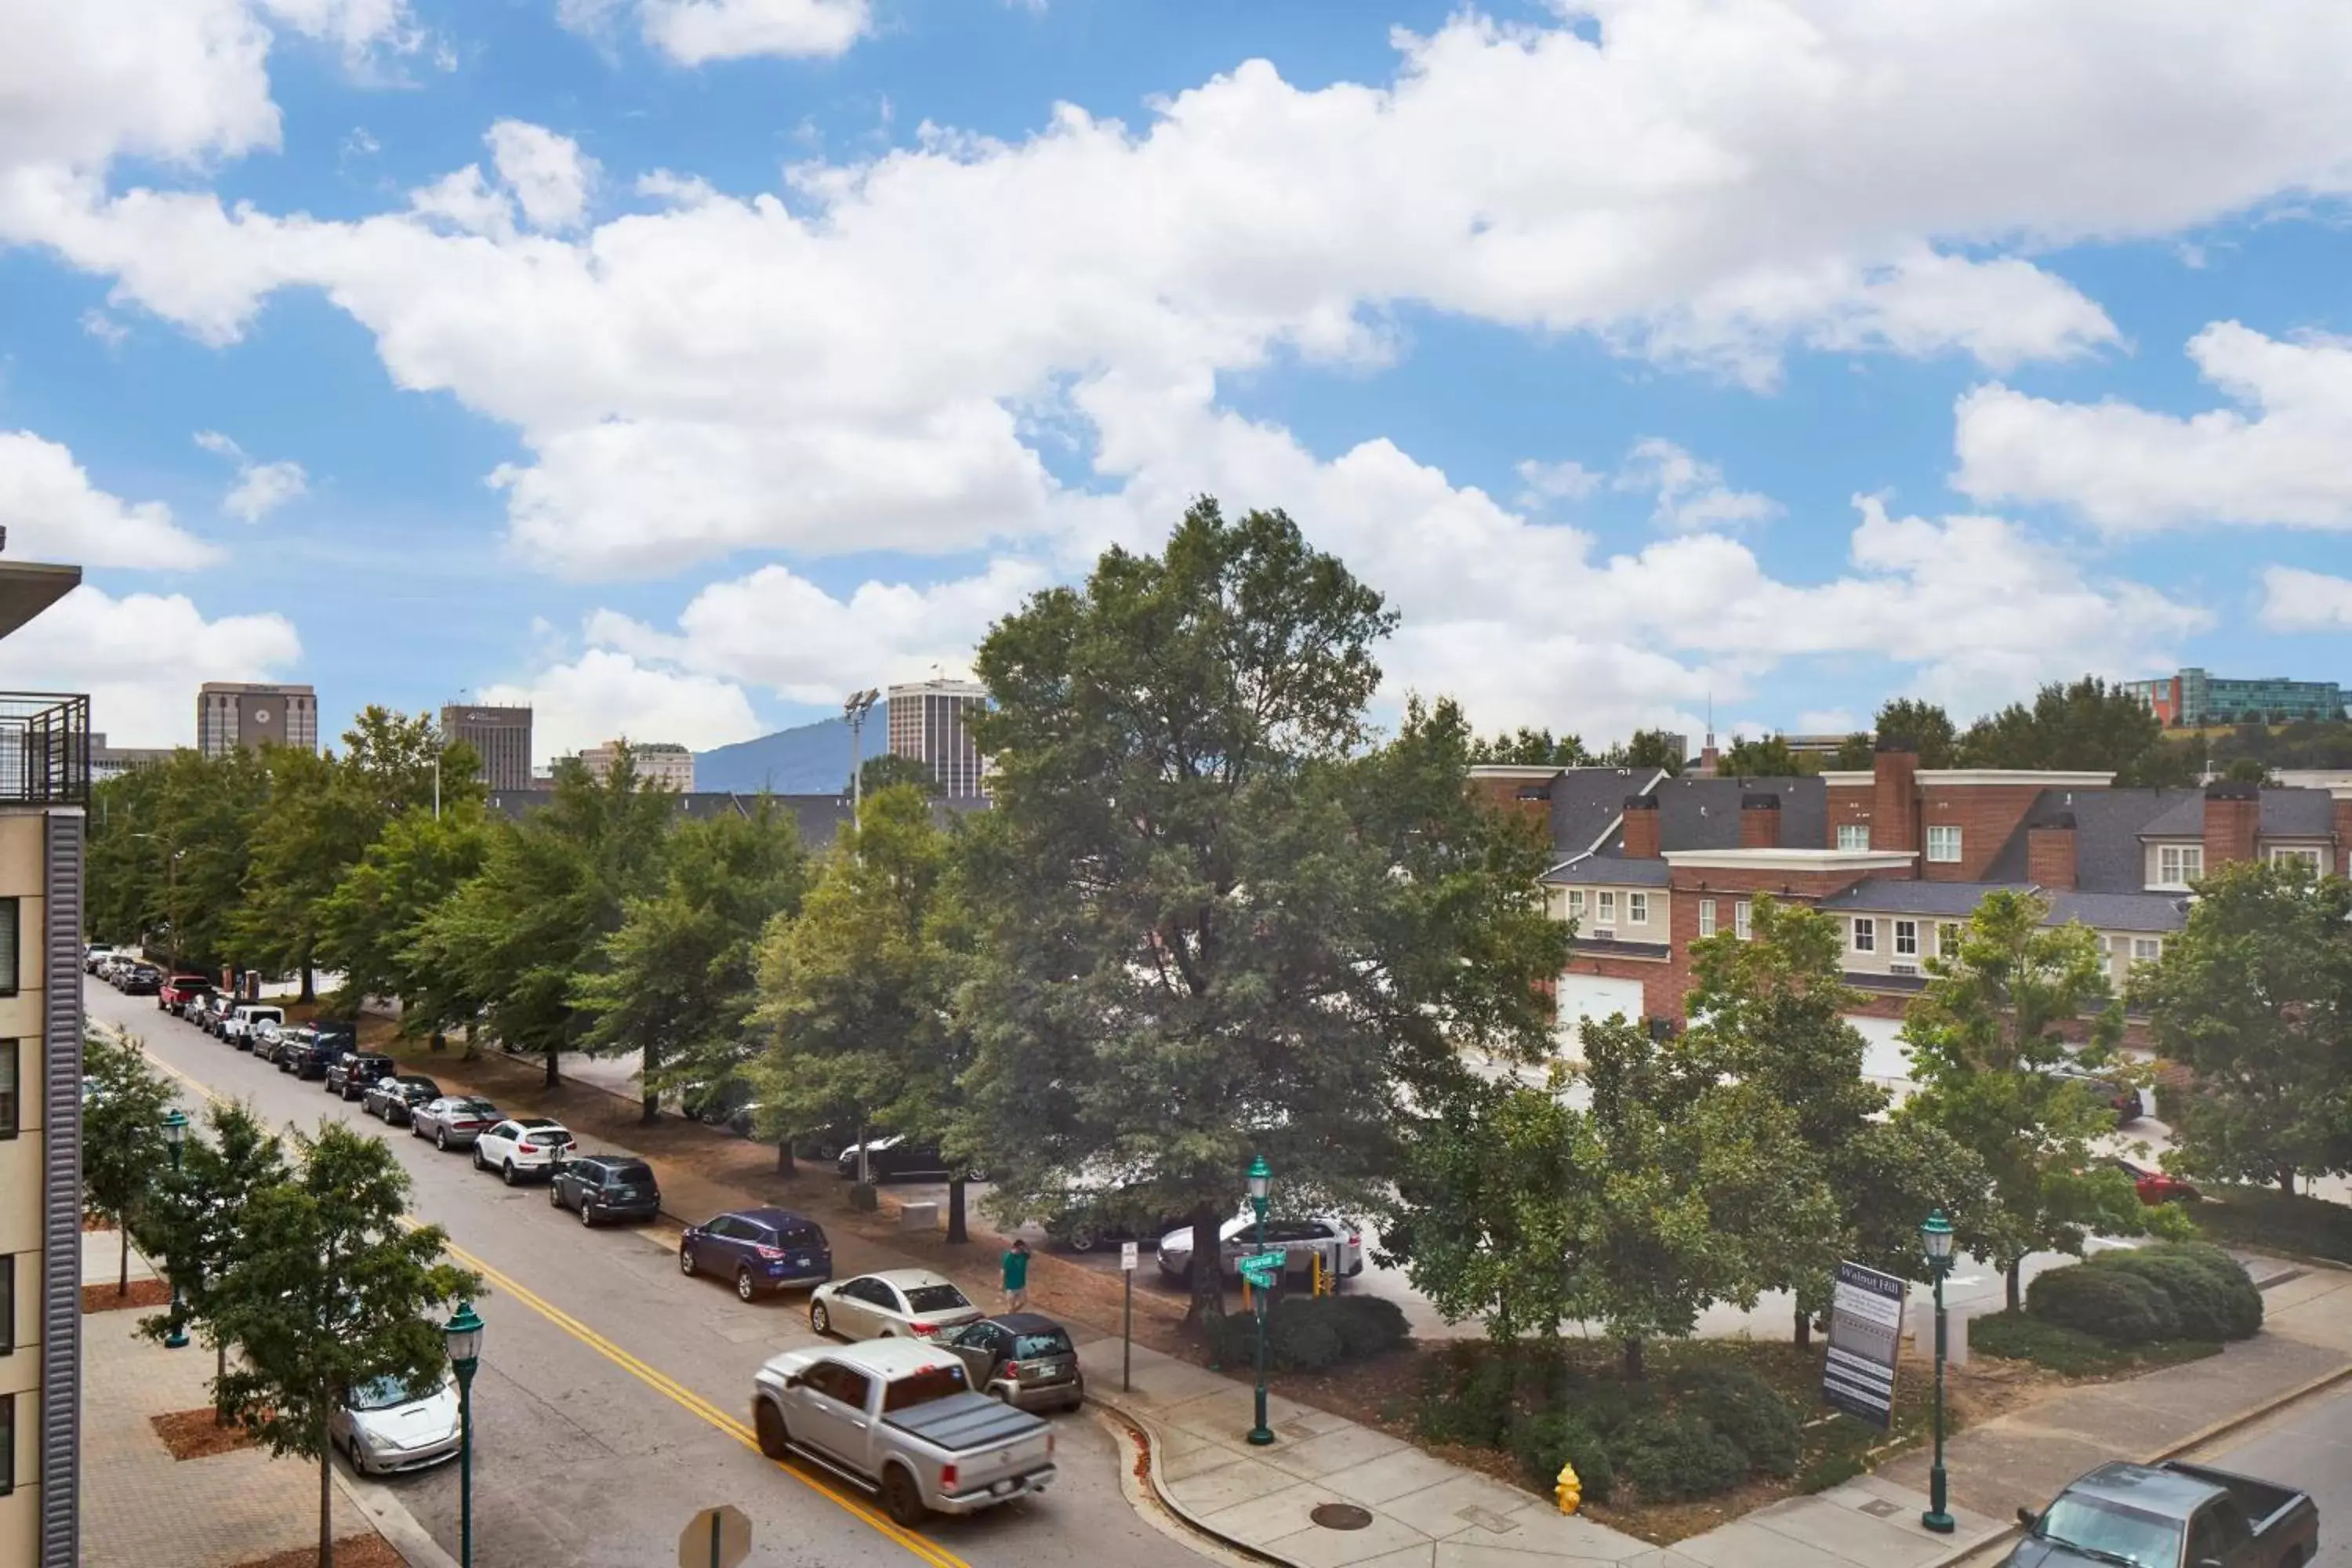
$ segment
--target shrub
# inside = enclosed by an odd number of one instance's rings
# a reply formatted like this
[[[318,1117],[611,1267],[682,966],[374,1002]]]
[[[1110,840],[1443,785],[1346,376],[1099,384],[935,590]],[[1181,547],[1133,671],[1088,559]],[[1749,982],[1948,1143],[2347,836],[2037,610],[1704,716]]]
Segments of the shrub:
[[[1458,1353],[1452,1358],[1450,1386],[1434,1387],[1425,1397],[1416,1422],[1423,1435],[1430,1440],[1487,1447],[1498,1446],[1503,1440],[1511,1417],[1515,1378],[1513,1369],[1506,1360],[1494,1354]],[[1465,1346],[1463,1352],[1475,1352],[1475,1347]]]
[[[1798,1416],[1788,1402],[1755,1373],[1741,1368],[1696,1370],[1682,1378],[1679,1408],[1702,1418],[1743,1452],[1750,1468],[1779,1478],[1793,1474],[1799,1463],[1801,1439]]]
[[[1720,1494],[1743,1479],[1749,1469],[1746,1457],[1738,1446],[1717,1431],[1706,1419],[1686,1410],[1641,1416],[1627,1424],[1612,1447],[1618,1470],[1636,1488],[1643,1500],[1654,1502],[1687,1500]]]
[[[1331,1313],[1318,1310],[1324,1304],[1308,1299],[1280,1301],[1269,1314],[1266,1328],[1269,1365],[1284,1370],[1317,1371],[1337,1364],[1345,1356],[1345,1344]]]
[[[2179,1317],[2168,1295],[2143,1279],[2122,1269],[2077,1264],[2053,1269],[2037,1276],[2028,1287],[2027,1306],[2032,1316],[2118,1343],[2137,1344],[2176,1337],[2179,1330]]]
[[[2218,1263],[2197,1249],[2162,1246],[2136,1249],[2118,1249],[2099,1256],[2095,1267],[2133,1275],[2160,1290],[2170,1302],[2182,1337],[2211,1341],[2246,1337],[2259,1328],[2263,1308],[2259,1292],[2239,1267],[2222,1253]]]
[[[1368,1359],[1403,1346],[1412,1338],[1403,1310],[1390,1300],[1369,1296],[1354,1295],[1329,1298],[1330,1316],[1345,1347],[1345,1359],[1351,1361]]]
[[[1562,1464],[1574,1466],[1584,1497],[1593,1500],[1607,1501],[1613,1484],[1613,1468],[1608,1450],[1591,1427],[1570,1413],[1554,1410],[1517,1419],[1510,1428],[1509,1447],[1528,1483],[1548,1495],[1556,1485]]]

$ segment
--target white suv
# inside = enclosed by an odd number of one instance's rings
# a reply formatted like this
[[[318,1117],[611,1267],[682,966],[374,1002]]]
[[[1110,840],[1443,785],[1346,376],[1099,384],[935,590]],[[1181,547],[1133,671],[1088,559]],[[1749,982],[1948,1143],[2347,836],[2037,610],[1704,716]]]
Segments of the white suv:
[[[1313,1256],[1320,1255],[1325,1273],[1333,1279],[1359,1275],[1364,1267],[1361,1227],[1344,1218],[1328,1215],[1306,1217],[1269,1216],[1264,1226],[1264,1251],[1283,1250],[1286,1255],[1286,1273],[1310,1272]],[[1221,1228],[1221,1274],[1229,1279],[1238,1274],[1240,1258],[1260,1250],[1258,1226],[1254,1216],[1246,1215],[1225,1220]],[[1192,1266],[1192,1232],[1189,1226],[1168,1232],[1159,1243],[1158,1262],[1162,1275],[1171,1280],[1189,1280]]]
[[[547,1118],[509,1118],[479,1133],[473,1146],[473,1162],[477,1170],[497,1168],[509,1186],[527,1174],[551,1176],[555,1166],[577,1145],[572,1134],[560,1124]]]
[[[282,1027],[285,1020],[283,1007],[254,1004],[238,1004],[221,1021],[219,1034],[221,1038],[233,1044],[241,1044],[241,1048],[250,1048],[249,1037],[255,1026],[265,1020]]]

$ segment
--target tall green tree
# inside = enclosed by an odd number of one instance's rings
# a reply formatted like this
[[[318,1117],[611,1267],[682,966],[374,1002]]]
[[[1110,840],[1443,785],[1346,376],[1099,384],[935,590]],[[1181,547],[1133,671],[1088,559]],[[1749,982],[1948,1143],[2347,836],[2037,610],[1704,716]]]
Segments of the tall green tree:
[[[691,1081],[711,1082],[743,1053],[752,1007],[758,942],[770,921],[797,910],[809,880],[808,860],[791,815],[763,797],[745,815],[728,814],[678,824],[664,847],[659,890],[625,899],[621,926],[604,941],[601,965],[575,979],[572,1001],[589,1022],[580,1043],[593,1054],[642,1053],[643,1120],[656,1120],[662,1089]]]
[[[276,1455],[315,1458],[319,1468],[319,1563],[332,1565],[331,1417],[352,1391],[387,1380],[411,1389],[430,1389],[448,1374],[440,1317],[455,1301],[479,1290],[479,1277],[443,1260],[447,1237],[438,1226],[403,1224],[410,1181],[385,1143],[329,1119],[312,1138],[297,1136],[292,1174],[251,1191],[244,1203],[243,1227],[205,1300],[215,1331],[240,1347],[240,1360],[221,1377],[216,1394],[234,1418]]]
[[[1687,763],[1682,739],[1661,730],[1637,730],[1626,742],[1611,748],[1599,760],[1606,765],[1647,769],[1662,769],[1670,775],[1678,774]]]
[[[2113,771],[2118,784],[2147,786],[2188,783],[2181,755],[2162,745],[2163,725],[2144,700],[2097,678],[2088,676],[2071,683],[2053,683],[2041,687],[2032,705],[2015,704],[1975,721],[1959,742],[1960,763],[1971,767]]]
[[[1590,765],[1593,760],[1577,735],[1565,732],[1556,736],[1549,730],[1522,727],[1513,733],[1475,740],[1470,752],[1472,764],[1511,764],[1570,768]]]
[[[1532,1058],[1549,1047],[1550,1018],[1538,984],[1560,972],[1566,936],[1544,913],[1536,885],[1548,847],[1528,826],[1475,805],[1466,786],[1471,734],[1452,705],[1411,711],[1396,741],[1367,753],[1364,707],[1380,678],[1372,649],[1395,621],[1380,598],[1277,511],[1228,519],[1205,499],[1190,510],[1159,556],[1108,551],[1083,586],[1043,592],[992,629],[976,659],[992,707],[976,724],[981,749],[1000,760],[992,809],[968,824],[972,907],[985,930],[963,1002],[977,1038],[968,1138],[1013,1205],[1046,1206],[1081,1170],[1103,1164],[1142,1173],[1138,1197],[1192,1215],[1196,1258],[1213,1259],[1253,1155],[1281,1172],[1286,1197],[1368,1200],[1382,1184],[1406,1097],[1453,1083],[1462,1046]],[[1223,1303],[1215,1270],[1196,1269],[1195,1309],[1213,1319]]]
[[[1725,1069],[1789,1111],[1796,1142],[1837,1205],[1838,1225],[1777,1257],[1772,1288],[1789,1289],[1795,1297],[1795,1342],[1807,1346],[1814,1321],[1826,1311],[1836,1262],[1844,1258],[1909,1276],[1918,1271],[1917,1226],[1933,1208],[1963,1215],[1984,1207],[1986,1176],[1977,1158],[1932,1124],[1886,1121],[1890,1093],[1862,1076],[1867,1043],[1846,1017],[1864,1001],[1843,978],[1843,933],[1834,917],[1762,895],[1755,900],[1749,939],[1725,932],[1692,944],[1694,987],[1685,1003],[1700,1048],[1719,1057]]]
[[[1962,931],[1959,954],[1929,960],[1929,983],[1907,1010],[1903,1034],[1920,1088],[1896,1112],[1898,1123],[1935,1127],[1977,1156],[1991,1180],[1991,1203],[1953,1215],[1961,1245],[2003,1269],[2012,1310],[2021,1303],[2021,1262],[2030,1252],[2053,1250],[2077,1255],[2093,1234],[2137,1234],[2144,1225],[2133,1184],[2120,1170],[2094,1167],[2093,1143],[2114,1127],[2113,1111],[2081,1083],[2052,1073],[2074,1059],[2065,1035],[2090,1019],[2088,1061],[2103,1060],[2121,1031],[2121,1007],[2113,1002],[2103,942],[2082,925],[2048,926],[2048,902],[2032,894],[1996,890],[1980,902]]]
[[[343,873],[321,908],[316,950],[320,962],[343,973],[342,1003],[354,1009],[368,996],[401,999],[403,1032],[414,1034],[442,1030],[467,1021],[477,1009],[471,994],[464,991],[457,969],[436,952],[419,951],[428,916],[484,868],[495,832],[480,803],[460,799],[436,816],[429,806],[413,806],[392,817],[353,866]]]
[[[84,1036],[84,1073],[91,1081],[81,1112],[82,1174],[86,1209],[116,1226],[121,1248],[117,1296],[127,1296],[131,1235],[169,1170],[169,1155],[162,1124],[176,1096],[163,1078],[149,1066],[142,1045],[106,1029],[91,1028]]]
[[[869,796],[896,785],[912,785],[928,797],[944,795],[944,788],[929,763],[887,751],[864,759],[856,775],[862,795]],[[851,793],[845,785],[844,794]]]
[[[513,1050],[543,1054],[547,1085],[557,1083],[561,1051],[578,1045],[589,1023],[572,1004],[576,986],[604,963],[604,942],[621,925],[627,899],[651,892],[658,874],[658,857],[675,809],[668,793],[646,787],[625,745],[609,772],[594,776],[574,758],[558,765],[551,805],[517,824],[494,826],[482,868],[427,915],[408,951],[410,963],[446,971],[444,984],[476,1008],[480,1028]]]
[[[2184,931],[2167,941],[2161,957],[2135,974],[2133,987],[2165,1055],[2194,1074],[2175,1114],[2175,1157],[2182,1168],[2209,1177],[2273,1182],[2292,1194],[2298,1175],[2352,1172],[2352,885],[2340,877],[2315,878],[2300,866],[2248,861],[2216,868],[2200,884]]]
[[[1762,738],[1738,740],[1718,760],[1718,773],[1747,778],[1794,777],[1815,770],[1796,755],[1783,736],[1776,735]]]
[[[250,869],[231,924],[243,961],[270,971],[299,973],[301,1002],[315,1001],[315,954],[320,910],[341,874],[364,849],[371,826],[350,794],[340,788],[335,758],[299,747],[272,746],[262,751],[262,765],[268,778],[267,798],[253,827]]]
[[[954,1005],[969,948],[969,922],[955,903],[950,837],[934,822],[925,794],[911,784],[888,786],[865,803],[860,821],[824,859],[796,918],[774,921],[761,944],[759,1002],[753,1019],[763,1049],[749,1072],[762,1104],[761,1130],[782,1142],[813,1125],[854,1125],[862,1148],[877,1125],[919,1140],[940,1139],[952,1153],[960,1141],[961,1079],[972,1056],[971,1037]],[[950,1190],[952,1234],[963,1206],[963,1159]]]
[[[210,1138],[185,1142],[182,1169],[166,1176],[148,1208],[142,1234],[180,1295],[179,1310],[160,1313],[142,1321],[142,1332],[159,1340],[191,1322],[215,1351],[215,1422],[226,1426],[232,1418],[225,1389],[229,1339],[217,1320],[215,1296],[249,1226],[255,1195],[287,1180],[283,1146],[276,1134],[245,1102],[215,1102],[208,1114]]]
[[[1896,698],[1882,704],[1874,719],[1874,738],[1901,738],[1912,743],[1921,768],[1946,769],[1958,765],[1961,749],[1958,729],[1948,711],[1940,705],[1916,699]],[[1857,766],[1865,769],[1874,765],[1867,751]]]
[[[1788,1283],[1792,1255],[1819,1268],[1834,1261],[1839,1205],[1798,1133],[1796,1114],[1758,1086],[1737,1079],[1716,1037],[1693,1032],[1663,1041],[1620,1019],[1584,1026],[1585,1064],[1576,1072],[1590,1090],[1590,1107],[1577,1110],[1559,1090],[1514,1083],[1463,1085],[1436,1114],[1414,1117],[1391,1205],[1390,1253],[1402,1256],[1410,1278],[1450,1320],[1475,1314],[1506,1343],[1529,1332],[1550,1338],[1568,1321],[1595,1321],[1622,1345],[1627,1375],[1643,1376],[1645,1347],[1656,1339],[1689,1336],[1706,1308],[1719,1301],[1752,1308],[1763,1290]]]

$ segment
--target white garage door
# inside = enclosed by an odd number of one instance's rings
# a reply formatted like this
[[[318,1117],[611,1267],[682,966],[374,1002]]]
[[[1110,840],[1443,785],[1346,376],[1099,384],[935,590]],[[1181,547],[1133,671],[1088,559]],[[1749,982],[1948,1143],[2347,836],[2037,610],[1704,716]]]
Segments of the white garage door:
[[[1866,1044],[1861,1076],[1893,1089],[1899,1098],[1911,1090],[1910,1067],[1906,1049],[1897,1037],[1902,1026],[1902,1020],[1849,1014],[1845,1018],[1864,1037]]]
[[[1644,1015],[1643,986],[1638,981],[1567,973],[1560,977],[1558,989],[1558,1050],[1565,1059],[1580,1062],[1583,1058],[1579,1033],[1585,1019],[1604,1019],[1621,1014],[1630,1021],[1639,1021]]]

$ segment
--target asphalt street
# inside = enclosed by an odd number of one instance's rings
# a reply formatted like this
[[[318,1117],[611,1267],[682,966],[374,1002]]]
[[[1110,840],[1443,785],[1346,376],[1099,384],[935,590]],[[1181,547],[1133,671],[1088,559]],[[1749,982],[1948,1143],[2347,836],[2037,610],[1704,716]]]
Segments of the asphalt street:
[[[1127,1448],[1087,1412],[1055,1417],[1060,1476],[1046,1494],[964,1520],[935,1520],[918,1536],[899,1530],[856,1490],[761,1458],[750,1440],[750,1392],[754,1370],[777,1350],[813,1343],[800,1291],[742,1305],[725,1283],[678,1275],[672,1227],[583,1229],[535,1184],[509,1189],[458,1152],[446,1155],[264,1064],[110,986],[89,980],[85,994],[91,1017],[123,1025],[144,1040],[154,1062],[219,1096],[247,1100],[270,1121],[310,1129],[330,1116],[383,1136],[413,1178],[412,1213],[447,1230],[459,1261],[483,1273],[489,1288],[476,1304],[488,1327],[475,1386],[475,1563],[481,1568],[634,1565],[676,1562],[677,1534],[698,1509],[733,1502],[753,1520],[752,1563],[824,1563],[829,1568],[902,1568],[912,1558],[938,1568],[1195,1568],[1202,1558],[1129,1505],[1119,1486]],[[457,1552],[458,1484],[454,1465],[384,1483],[446,1550]]]
[[[2335,1388],[2307,1398],[2193,1455],[2195,1461],[2250,1475],[2308,1492],[2318,1506],[2321,1544],[2311,1568],[2352,1568],[2352,1384],[2338,1384]]]

